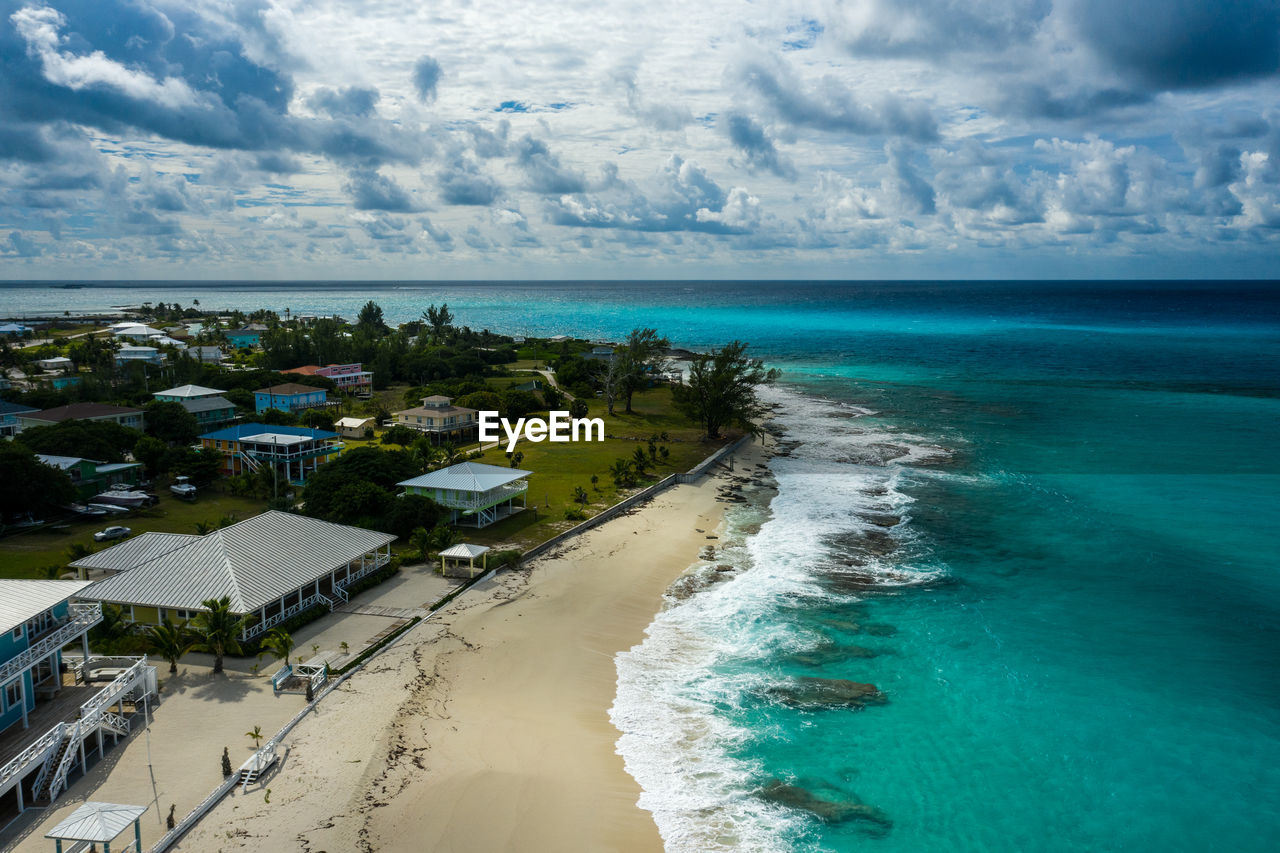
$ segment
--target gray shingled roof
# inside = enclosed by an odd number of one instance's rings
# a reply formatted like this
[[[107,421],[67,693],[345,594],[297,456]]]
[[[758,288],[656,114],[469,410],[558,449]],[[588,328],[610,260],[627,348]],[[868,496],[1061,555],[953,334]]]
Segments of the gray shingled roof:
[[[215,397],[207,397],[191,399],[185,399],[179,402],[187,411],[194,414],[198,412],[217,410],[234,409],[234,404],[223,397],[219,396]]]
[[[248,613],[326,575],[349,562],[396,539],[394,535],[337,524],[279,511],[270,511],[206,535],[189,544],[149,560],[129,570],[98,582],[77,597],[120,603],[199,610],[204,600],[228,596],[234,613]]]
[[[520,469],[507,468],[474,462],[464,462],[401,482],[397,486],[436,489],[449,489],[473,492],[484,492],[528,476],[534,472]]]

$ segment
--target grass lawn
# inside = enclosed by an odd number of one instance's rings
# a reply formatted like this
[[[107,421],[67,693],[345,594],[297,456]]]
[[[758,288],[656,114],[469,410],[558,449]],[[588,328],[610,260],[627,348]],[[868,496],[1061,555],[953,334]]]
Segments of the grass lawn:
[[[589,416],[604,418],[608,438],[603,442],[558,443],[521,441],[516,450],[525,454],[518,467],[534,472],[529,478],[529,509],[482,530],[460,529],[461,538],[468,542],[526,549],[579,522],[565,519],[565,510],[581,506],[573,501],[574,488],[580,486],[588,492],[590,502],[584,509],[589,518],[631,493],[616,488],[608,472],[617,457],[631,458],[637,448],[646,448],[649,437],[667,431],[669,440],[656,442],[669,448],[669,459],[650,467],[640,486],[655,482],[673,473],[687,471],[728,440],[709,442],[701,440],[702,430],[674,411],[669,387],[660,386],[635,396],[632,415],[623,414],[621,402],[615,408],[615,416],[608,416],[603,400],[589,400]],[[493,448],[485,452],[480,461],[501,466],[510,465],[503,448]],[[593,474],[600,478],[594,488],[589,480]]]
[[[216,527],[222,516],[233,515],[240,521],[265,510],[265,501],[233,496],[206,488],[202,490],[196,501],[188,503],[159,491],[160,503],[154,507],[123,514],[65,522],[65,529],[46,528],[17,534],[0,539],[0,578],[46,578],[45,567],[56,565],[65,571],[70,547],[77,542],[98,551],[114,543],[95,543],[91,534],[112,524],[130,527],[134,535],[144,532],[196,533],[196,523],[204,522]]]

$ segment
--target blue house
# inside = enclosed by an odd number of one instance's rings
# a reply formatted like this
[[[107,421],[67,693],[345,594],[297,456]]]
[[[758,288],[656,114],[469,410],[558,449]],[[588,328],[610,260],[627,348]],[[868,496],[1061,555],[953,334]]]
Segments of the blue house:
[[[258,347],[260,344],[260,332],[255,330],[245,329],[231,330],[224,333],[227,340],[233,347],[240,349],[249,349]]]
[[[8,401],[0,400],[0,437],[11,437],[21,430],[18,419],[19,415],[37,412],[38,410],[32,407],[19,404]]]
[[[201,435],[200,440],[203,448],[216,451],[223,456],[222,475],[229,477],[255,471],[264,465],[271,466],[291,483],[301,485],[316,468],[336,457],[343,450],[343,445],[332,440],[338,437],[334,432],[309,428],[243,423]]]
[[[51,803],[67,786],[73,772],[83,772],[89,762],[100,758],[108,746],[129,733],[143,696],[156,692],[155,669],[147,665],[145,658],[90,658],[87,631],[103,619],[100,602],[73,603],[68,600],[92,584],[88,581],[0,579],[0,823],[31,805]],[[76,643],[82,656],[64,674],[63,647]],[[99,691],[84,689],[95,681],[107,684]]]
[[[285,383],[255,390],[255,412],[262,413],[269,409],[296,413],[307,409],[324,407],[331,405],[327,398],[326,389],[294,383]],[[332,405],[338,405],[337,400]]]

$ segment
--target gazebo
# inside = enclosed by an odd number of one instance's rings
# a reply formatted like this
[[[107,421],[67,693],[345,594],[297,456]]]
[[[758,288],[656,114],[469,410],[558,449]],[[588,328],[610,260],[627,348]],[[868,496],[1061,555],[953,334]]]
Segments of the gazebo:
[[[460,567],[465,560],[468,565],[468,577],[475,577],[475,560],[478,556],[482,561],[481,572],[487,570],[487,552],[491,549],[487,546],[461,543],[440,552],[442,574],[448,576],[447,561],[453,561],[454,567]]]
[[[140,817],[147,811],[147,807],[88,801],[83,804],[48,832],[45,837],[55,839],[56,853],[64,853],[63,841],[73,842],[71,846],[66,848],[67,853],[83,850],[92,844],[101,844],[103,853],[111,853],[110,842],[133,825],[134,839],[119,848],[118,853],[141,851]]]

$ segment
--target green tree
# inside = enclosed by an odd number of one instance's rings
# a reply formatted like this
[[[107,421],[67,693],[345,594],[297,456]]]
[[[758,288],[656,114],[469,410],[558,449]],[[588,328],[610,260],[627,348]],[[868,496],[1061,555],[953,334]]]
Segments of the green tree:
[[[621,457],[615,460],[609,472],[616,487],[621,488],[628,488],[634,485],[636,480],[635,475],[631,461]]]
[[[402,424],[396,424],[386,430],[381,437],[382,444],[396,444],[404,446],[408,446],[414,443],[415,439],[422,437],[420,432]]]
[[[392,499],[388,508],[382,518],[380,529],[401,537],[408,537],[418,528],[424,527],[429,529],[435,526],[443,516],[443,509],[428,496],[407,494],[400,497]]]
[[[126,454],[132,450],[141,434],[138,430],[122,426],[112,421],[94,421],[78,419],[72,419],[45,426],[31,427],[24,430],[17,439],[37,453],[87,458],[107,462],[123,462]]]
[[[176,674],[179,660],[192,648],[192,640],[185,628],[177,625],[167,619],[161,624],[150,626],[147,630],[147,638],[150,650],[157,654],[169,663],[169,674]]]
[[[213,673],[223,673],[223,657],[228,654],[241,655],[240,635],[249,622],[248,617],[235,614],[230,610],[230,597],[224,596],[219,599],[209,599],[202,602],[205,611],[198,614],[189,624],[196,638],[191,649],[213,655],[215,659]]]
[[[427,310],[423,312],[422,317],[431,328],[431,339],[433,343],[439,342],[452,324],[454,318],[445,302],[437,309],[434,304],[430,305]]]
[[[568,410],[571,417],[577,419],[586,418],[589,413],[588,405],[586,401],[582,399],[574,399],[570,404]]]
[[[259,659],[269,654],[286,664],[290,663],[290,657],[295,647],[295,642],[291,634],[281,628],[277,627],[268,632],[263,638],[260,643]]]
[[[632,414],[632,395],[647,386],[653,374],[661,371],[665,365],[664,353],[670,346],[670,341],[650,328],[641,328],[630,331],[619,355],[621,378],[621,392],[625,405],[625,413]]]
[[[388,328],[385,322],[382,308],[375,302],[370,299],[361,309],[358,315],[356,326],[356,331],[379,337],[387,332]]]
[[[762,361],[746,356],[747,344],[736,340],[721,349],[708,354],[696,355],[691,363],[687,383],[673,387],[673,401],[678,410],[704,427],[708,438],[717,439],[725,426],[737,426],[753,434],[759,431],[754,421],[766,412],[766,407],[758,400],[759,385],[774,382],[780,373],[775,369],[766,369]]]
[[[138,440],[132,452],[136,460],[142,463],[148,476],[155,476],[167,470],[167,462],[169,455],[169,449],[163,440],[151,435],[143,435]]]
[[[147,433],[166,443],[188,445],[194,443],[199,433],[199,425],[196,417],[179,403],[155,400],[145,406],[145,421]]]
[[[41,462],[33,451],[19,442],[0,441],[0,483],[6,484],[6,488],[0,489],[0,516],[28,512],[45,512],[73,501],[76,497],[76,490],[68,474],[61,470]]]
[[[424,527],[417,527],[412,532],[409,538],[409,543],[422,560],[426,560],[431,549],[432,539],[431,531]]]

